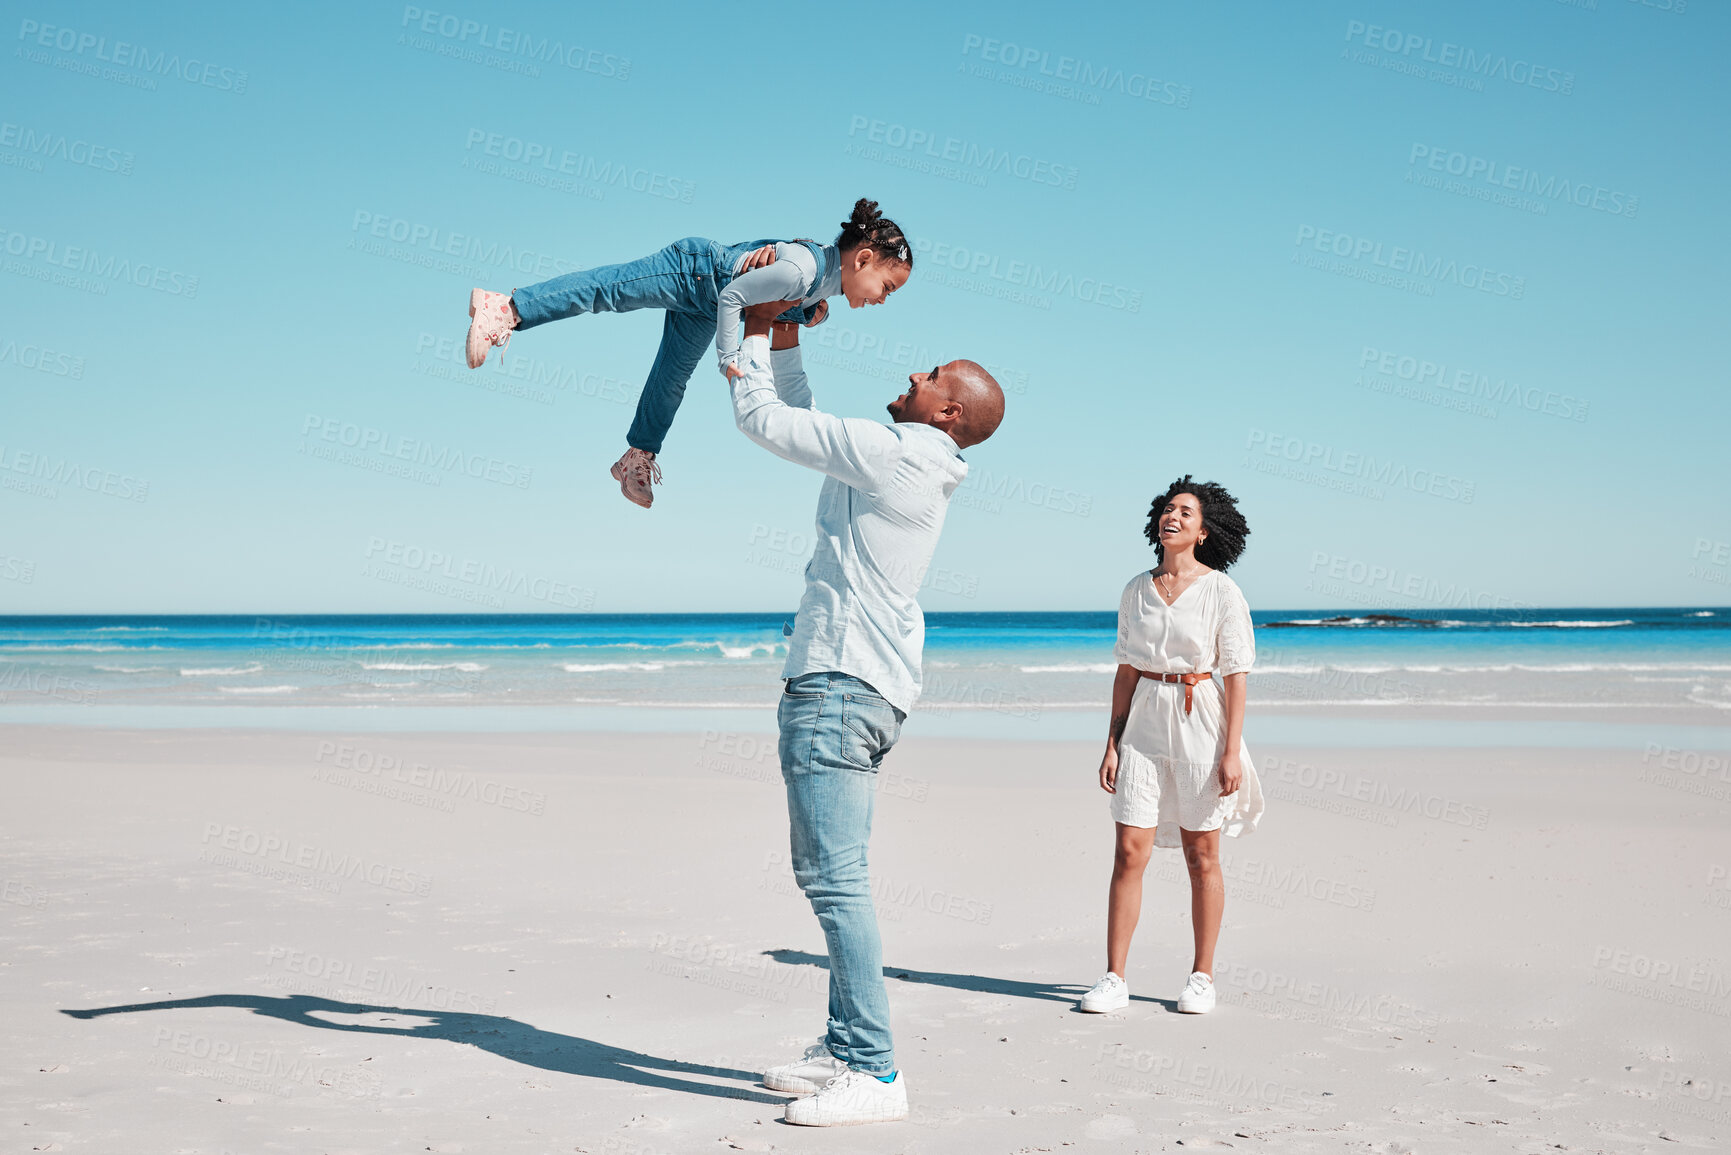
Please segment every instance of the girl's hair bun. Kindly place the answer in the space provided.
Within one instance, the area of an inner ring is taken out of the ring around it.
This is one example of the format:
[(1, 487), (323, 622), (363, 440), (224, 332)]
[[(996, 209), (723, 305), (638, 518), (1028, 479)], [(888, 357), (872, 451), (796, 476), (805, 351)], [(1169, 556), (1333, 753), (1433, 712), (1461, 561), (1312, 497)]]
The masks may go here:
[(866, 198), (859, 198), (853, 208), (849, 221), (844, 223), (844, 227), (849, 223), (864, 229), (883, 217), (877, 202)]
[(849, 219), (843, 222), (836, 244), (839, 251), (850, 252), (867, 245), (882, 257), (912, 265), (912, 250), (903, 232), (895, 222), (883, 216), (876, 201), (861, 197), (856, 201)]

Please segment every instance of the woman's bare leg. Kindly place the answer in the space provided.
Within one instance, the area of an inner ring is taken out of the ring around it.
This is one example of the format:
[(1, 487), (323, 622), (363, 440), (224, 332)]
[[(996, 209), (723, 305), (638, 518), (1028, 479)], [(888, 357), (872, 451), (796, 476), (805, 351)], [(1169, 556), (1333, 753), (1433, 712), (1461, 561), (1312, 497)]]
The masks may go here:
[(1190, 879), (1192, 895), (1192, 914), (1195, 948), (1192, 970), (1206, 974), (1212, 979), (1215, 950), (1224, 909), (1224, 888), (1219, 859), (1219, 830), (1200, 832), (1181, 830), (1182, 845)]
[(1119, 823), (1116, 827), (1116, 841), (1114, 865), (1109, 894), (1108, 927), (1108, 971), (1124, 978), (1129, 946), (1139, 919), (1142, 899), (1143, 877), (1153, 846), (1155, 829), (1129, 826)]

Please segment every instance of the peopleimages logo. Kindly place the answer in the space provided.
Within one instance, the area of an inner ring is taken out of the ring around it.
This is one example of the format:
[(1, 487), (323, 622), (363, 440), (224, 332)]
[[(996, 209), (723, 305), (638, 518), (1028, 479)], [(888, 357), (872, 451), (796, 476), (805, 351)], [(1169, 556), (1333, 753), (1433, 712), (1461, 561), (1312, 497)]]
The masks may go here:
[(863, 137), (866, 142), (921, 156), (932, 161), (957, 165), (984, 175), (998, 174), (1049, 186), (1075, 189), (1079, 173), (1077, 167), (1009, 149), (987, 146), (931, 130), (856, 114), (850, 117), (849, 138)]
[[(1309, 476), (1337, 480), (1342, 484), (1329, 486), (1380, 498), (1380, 487), (1405, 490), (1469, 504), (1475, 499), (1475, 482), (1434, 470), (1414, 467), (1393, 460), (1273, 432), (1251, 428), (1246, 438), (1247, 466), (1258, 467), (1258, 456), (1289, 464), (1297, 472), (1296, 479), (1305, 480)], [(1279, 474), (1278, 469), (1261, 470)]]
[[(415, 975), (402, 975), (374, 962), (358, 962), (328, 955), (273, 945), (268, 950), (267, 966), (279, 969), (335, 991), (359, 992), (381, 996), (381, 1001), (426, 1005), (437, 1009), (490, 1014), (496, 1007), (496, 999), (424, 979)], [(323, 989), (312, 993), (325, 994)]]
[(1591, 403), (1573, 395), (1523, 386), (1504, 377), (1494, 379), (1487, 374), (1410, 355), (1367, 346), (1362, 346), (1359, 367), (1383, 376), (1393, 377), (1422, 386), (1466, 395), (1470, 397), (1576, 422), (1586, 421)]
[(153, 51), (147, 47), (119, 40), (110, 43), (108, 37), (24, 18), (21, 22), (17, 39), (29, 47), (50, 49), (161, 77), (180, 79), (190, 84), (241, 94), (246, 91), (248, 80), (247, 71), (220, 66), (166, 51)]
[[(327, 416), (308, 414), (303, 421), (303, 453), (308, 451), (308, 445), (315, 439), (356, 452), (451, 473), (460, 473), (469, 477), (518, 488), (528, 488), (532, 481), (533, 467), (397, 434)], [(312, 451), (311, 456), (329, 456)], [(433, 474), (435, 485), (440, 475)]]
[[(949, 359), (943, 352), (935, 354), (930, 347), (892, 339), (852, 328), (833, 319), (815, 329), (815, 336), (801, 340), (807, 361), (889, 381), (904, 382), (911, 372), (926, 370)], [(994, 361), (978, 361), (997, 380), (1006, 394), (1026, 395), (1029, 385), (1029, 373)]]
[(1388, 55), (1403, 62), (1432, 64), (1483, 80), (1498, 80), (1564, 95), (1572, 94), (1575, 73), (1492, 52), (1483, 52), (1449, 41), (1436, 41), (1432, 37), (1354, 20), (1348, 22), (1345, 40)]
[[(544, 278), (574, 271), (578, 268), (576, 264), (551, 255), (486, 241), (474, 235), (454, 232), (421, 222), (357, 209), (351, 224), (351, 233), (394, 243), (435, 256), (450, 256)], [(351, 237), (350, 246), (354, 247), (355, 239)]]
[(1410, 148), (1408, 182), (1414, 181), (1414, 170), (1420, 169), (1460, 178), (1470, 185), (1482, 184), (1493, 190), (1510, 190), (1555, 202), (1559, 201), (1615, 216), (1636, 217), (1640, 198), (1630, 194), (1587, 182), (1575, 181), (1553, 174), (1546, 176), (1533, 169), (1438, 146), (1415, 142)]
[(473, 558), (465, 558), (410, 543), (375, 536), (368, 539), (363, 566), (363, 575), (474, 601), (481, 601), (503, 609), (501, 595), (506, 593), (580, 611), (592, 610), (597, 592), (593, 589), (576, 587), (562, 581)]
[(430, 893), (433, 877), (385, 862), (346, 852), (339, 854), (328, 849), (245, 827), (207, 821), (201, 843), (228, 854), (228, 860), (201, 851), (201, 858), (222, 865), (235, 865), (235, 854), (286, 867), (330, 876), (329, 881), (356, 879), (385, 889), (424, 896)]
[(525, 139), (471, 127), (466, 134), (465, 152), (521, 165), (528, 169), (541, 169), (545, 175), (571, 178), (576, 181), (637, 192), (653, 198), (675, 200), (690, 205), (695, 192), (695, 183), (654, 170), (611, 160), (603, 160), (544, 142)]
[(1320, 795), (1332, 794), (1339, 799), (1369, 804), (1398, 814), (1423, 817), (1444, 823), (1482, 830), (1488, 827), (1489, 809), (1407, 786), (1395, 787), (1384, 781), (1326, 766), (1322, 767), (1270, 755), (1263, 758), (1262, 775), (1269, 785), (1286, 784)]
[(1304, 224), (1299, 227), (1295, 240), (1294, 260), (1298, 261), (1306, 247), (1364, 268), (1367, 273), (1380, 270), (1425, 282), (1449, 283), (1467, 289), (1516, 300), (1524, 298), (1526, 278), (1495, 270), (1479, 264), (1426, 254), (1421, 250), (1400, 246), (1385, 247), (1382, 241)]
[(128, 501), (143, 502), (149, 498), (149, 481), (102, 468), (85, 465), (67, 458), (29, 451), (0, 444), (0, 474), (16, 474), (31, 478), (49, 487), (47, 492), (40, 495), (52, 497), (58, 493), (50, 487), (62, 485)]
[(1348, 586), (1356, 598), (1370, 597), (1391, 608), (1410, 607), (1416, 602), (1450, 608), (1470, 608), (1491, 611), (1523, 611), (1536, 609), (1536, 604), (1512, 599), (1500, 594), (1453, 581), (1445, 581), (1393, 566), (1318, 550), (1313, 551), (1308, 571), (1312, 576), (1305, 584), (1305, 590), (1336, 595), (1348, 592)]
[[(174, 296), (197, 297), (199, 277), (149, 262), (137, 261), (110, 252), (104, 253), (89, 247), (63, 244), (56, 239), (23, 233), (0, 226), (0, 249), (8, 256), (43, 265), (43, 279), (48, 279), (49, 269), (66, 270), (76, 276), (97, 279), (83, 283), (105, 295), (108, 287), (103, 282), (124, 283)], [(30, 265), (20, 265), (15, 271), (29, 273)]]
[(0, 337), (0, 365), (11, 364), (20, 368), (56, 376), (80, 379), (84, 376), (85, 359), (81, 356), (32, 344), (21, 344), (13, 337)]
[(1731, 978), (1705, 960), (1692, 964), (1684, 959), (1652, 956), (1630, 950), (1601, 945), (1594, 950), (1588, 981), (1593, 985), (1721, 1017), (1731, 1017)]
[(135, 155), (129, 151), (45, 129), (5, 121), (0, 123), (0, 147), (19, 150), (23, 154), (36, 160), (45, 159), (57, 160), (72, 165), (120, 175), (131, 175)]
[(1143, 299), (1143, 291), (1088, 276), (1078, 276), (1072, 271), (1017, 259), (1006, 259), (992, 253), (940, 242), (916, 236), (913, 241), (914, 253), (924, 259), (923, 270), (934, 264), (941, 270), (954, 270), (967, 279), (996, 282), (1032, 293), (1071, 298), (1079, 302), (1127, 312), (1139, 312)]
[(321, 741), (315, 755), (315, 762), (353, 774), (368, 776), (375, 782), (412, 787), (446, 799), (462, 800), (539, 816), (544, 814), (546, 797), (543, 793), (524, 789), (479, 776), (468, 770), (435, 766), (391, 753), (345, 743)]
[(631, 65), (629, 58), (502, 26), (496, 27), (480, 21), (412, 6), (404, 6), (401, 27), (410, 31), (438, 37), (456, 47), (470, 47), (488, 50), (536, 64), (561, 66), (567, 69), (623, 81), (628, 79)]
[(1192, 92), (1190, 86), (1142, 72), (1104, 65), (1065, 55), (1055, 56), (1043, 48), (971, 34), (965, 35), (962, 51), (964, 57), (976, 56), (982, 61), (1001, 65), (1092, 93), (1114, 92), (1131, 98), (1188, 109)]
[(1021, 476), (996, 474), (986, 468), (968, 477), (968, 487), (962, 492), (967, 499), (962, 503), (987, 508), (994, 512), (1000, 511), (1003, 503), (1020, 504), (1052, 511), (1086, 517), (1091, 514), (1092, 496), (1060, 485), (1036, 480), (1031, 482)]

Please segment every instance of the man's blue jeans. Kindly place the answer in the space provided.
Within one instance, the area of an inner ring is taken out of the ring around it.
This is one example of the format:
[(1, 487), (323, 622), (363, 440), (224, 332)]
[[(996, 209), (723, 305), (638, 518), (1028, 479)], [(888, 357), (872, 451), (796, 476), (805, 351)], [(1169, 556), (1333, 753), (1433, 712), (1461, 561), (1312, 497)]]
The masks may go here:
[(821, 672), (788, 679), (779, 707), (780, 755), (790, 818), (791, 860), (797, 883), (809, 900), (826, 937), (829, 959), (828, 1045), (835, 1056), (855, 1070), (884, 1076), (895, 1070), (887, 995), (882, 976), (881, 945), (869, 879), (868, 850), (879, 763), (898, 739), (904, 715), (861, 679), (837, 672)]
[(513, 291), (512, 300), (520, 319), (519, 330), (586, 313), (661, 309), (667, 311), (659, 351), (639, 399), (636, 414), (627, 437), (628, 445), (657, 454), (681, 404), (689, 378), (715, 338), (720, 289), (731, 279), (733, 264), (739, 257), (733, 248), (704, 238), (685, 238), (636, 261), (582, 270)]

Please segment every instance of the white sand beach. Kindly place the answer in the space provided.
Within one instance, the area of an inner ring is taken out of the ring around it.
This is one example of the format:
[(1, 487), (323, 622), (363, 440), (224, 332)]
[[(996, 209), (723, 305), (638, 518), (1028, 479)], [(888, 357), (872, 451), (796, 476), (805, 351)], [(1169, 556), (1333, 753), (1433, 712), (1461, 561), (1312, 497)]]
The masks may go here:
[(1093, 778), (1098, 744), (908, 737), (884, 765), (872, 856), (899, 1057), (913, 1104), (909, 1123), (819, 1132), (787, 1126), (756, 1073), (795, 1055), (820, 1032), (826, 978), (820, 933), (791, 879), (776, 755), (768, 735), (404, 734), (97, 730), (10, 725), (4, 730), (3, 1017), (8, 1027), (0, 1090), (8, 1151), (255, 1152), (1133, 1152), (1216, 1147), (1276, 1152), (1721, 1151), (1731, 1145), (1731, 933), (1726, 768), (1689, 751), (1254, 747), (1270, 800), (1262, 830), (1227, 845), (1228, 906), (1217, 971), (1223, 1004), (1207, 1017), (1174, 1013), (1189, 961), (1187, 884), (1175, 851), (1156, 858), (1131, 963), (1132, 1008), (1107, 1017), (1078, 1014), (1072, 1002), (1101, 972), (1111, 824)]

